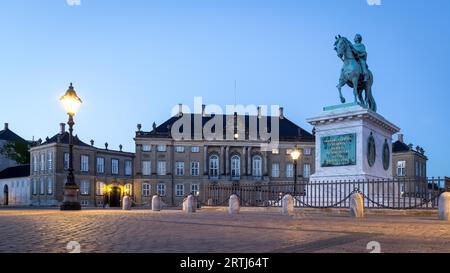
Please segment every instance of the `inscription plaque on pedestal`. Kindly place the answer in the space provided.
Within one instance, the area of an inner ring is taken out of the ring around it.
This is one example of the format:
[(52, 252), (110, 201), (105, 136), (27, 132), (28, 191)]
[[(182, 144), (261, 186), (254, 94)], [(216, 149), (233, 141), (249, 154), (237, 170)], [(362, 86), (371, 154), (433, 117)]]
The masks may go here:
[(330, 167), (343, 166), (356, 165), (356, 134), (342, 134), (344, 135), (327, 136), (321, 137), (321, 167)]

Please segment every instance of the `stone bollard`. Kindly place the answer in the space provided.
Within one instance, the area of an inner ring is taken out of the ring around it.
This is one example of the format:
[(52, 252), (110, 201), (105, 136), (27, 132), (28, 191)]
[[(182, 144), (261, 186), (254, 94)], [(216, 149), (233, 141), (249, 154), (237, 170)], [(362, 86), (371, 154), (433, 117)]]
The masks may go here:
[(229, 201), (229, 206), (228, 210), (229, 214), (239, 214), (240, 208), (240, 201), (238, 196), (234, 194), (230, 196)]
[(293, 197), (289, 194), (286, 194), (282, 199), (282, 214), (285, 215), (294, 215), (294, 201)]
[(350, 216), (356, 218), (363, 218), (364, 216), (364, 198), (362, 194), (358, 193), (353, 193), (351, 197), (350, 198)]
[(152, 211), (160, 211), (162, 207), (162, 204), (161, 197), (157, 195), (154, 195), (152, 199)]
[(131, 210), (131, 198), (129, 196), (125, 196), (123, 197), (122, 208), (124, 210)]
[(187, 213), (195, 213), (196, 211), (197, 203), (195, 197), (191, 194), (184, 199), (183, 204), (183, 211)]
[(210, 199), (207, 200), (207, 205), (209, 206), (213, 206), (214, 205), (213, 201), (214, 200), (210, 198)]
[(450, 221), (450, 192), (445, 192), (441, 194), (439, 198), (439, 219), (442, 220), (446, 221)]

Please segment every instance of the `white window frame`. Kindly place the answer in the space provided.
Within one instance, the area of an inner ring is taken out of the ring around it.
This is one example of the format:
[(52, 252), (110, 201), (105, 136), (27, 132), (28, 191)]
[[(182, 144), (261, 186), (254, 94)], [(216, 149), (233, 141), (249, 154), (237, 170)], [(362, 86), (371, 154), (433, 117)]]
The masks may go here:
[(45, 195), (45, 184), (44, 177), (40, 177), (39, 180), (39, 194), (41, 195)]
[(38, 172), (39, 170), (38, 156), (37, 155), (33, 155), (33, 170), (34, 172)]
[(47, 156), (47, 167), (49, 171), (52, 171), (53, 169), (53, 153), (52, 151), (48, 151)]
[(142, 164), (142, 175), (149, 176), (151, 175), (151, 161), (147, 160), (143, 160), (141, 164)]
[(105, 194), (106, 184), (104, 182), (98, 181), (96, 183), (96, 194), (97, 196), (101, 196)]
[(303, 154), (306, 155), (311, 155), (312, 153), (312, 149), (309, 147), (307, 147), (303, 149)]
[(151, 195), (151, 184), (147, 182), (143, 182), (145, 183), (142, 183), (142, 195), (143, 197), (147, 197)]
[(53, 184), (53, 179), (52, 177), (48, 177), (47, 180), (47, 195), (53, 195), (53, 186), (54, 182)]
[(199, 176), (200, 174), (200, 162), (196, 161), (192, 161), (191, 164), (190, 172), (191, 176)]
[(241, 170), (241, 159), (239, 155), (233, 155), (231, 158), (230, 167), (231, 165), (231, 177), (235, 179), (239, 179), (240, 178)]
[(219, 176), (220, 161), (219, 156), (218, 156), (214, 154), (209, 157), (209, 174), (210, 178), (218, 178)]
[(69, 168), (70, 154), (67, 152), (65, 152), (64, 155), (64, 170), (68, 170)]
[(191, 184), (191, 193), (195, 195), (196, 196), (198, 196), (200, 192), (199, 184)]
[(198, 146), (192, 146), (191, 149), (191, 153), (199, 153), (200, 151), (200, 147)]
[(124, 167), (124, 172), (125, 176), (131, 176), (132, 174), (132, 161), (130, 160), (125, 160)]
[(279, 154), (279, 149), (275, 149), (277, 148), (273, 149), (272, 150), (272, 154), (277, 155)]
[(184, 184), (176, 184), (175, 190), (176, 194), (177, 197), (181, 197), (184, 196)]
[(127, 195), (132, 195), (133, 193), (133, 185), (131, 183), (127, 183), (126, 185), (125, 183), (124, 190), (125, 188), (125, 193), (129, 194)]
[(160, 152), (166, 152), (167, 150), (167, 145), (166, 145), (160, 144), (162, 145), (157, 145), (157, 151)]
[(102, 174), (106, 173), (105, 172), (105, 158), (103, 157), (97, 157), (96, 160), (96, 169), (97, 173)]
[(166, 185), (163, 183), (158, 183), (157, 186), (157, 192), (159, 196), (166, 196)]
[(421, 175), (420, 167), (420, 163), (417, 159), (415, 162), (415, 175), (418, 177), (422, 176)]
[(145, 152), (151, 152), (152, 148), (151, 145), (147, 144), (143, 144), (142, 147), (142, 151)]
[(176, 176), (184, 176), (184, 171), (185, 163), (182, 161), (178, 161), (175, 163), (176, 169)]
[(183, 146), (175, 146), (175, 152), (178, 153), (184, 153), (185, 151), (185, 147)]
[[(119, 175), (119, 159), (111, 159), (111, 174), (114, 175)], [(118, 164), (115, 164), (116, 163)]]
[(90, 181), (88, 180), (81, 180), (80, 183), (80, 195), (85, 196), (91, 195), (90, 194)]
[(46, 164), (45, 157), (45, 153), (41, 153), (43, 154), (40, 154), (40, 171), (45, 171)]
[(398, 177), (402, 177), (406, 176), (406, 161), (404, 160), (400, 161), (398, 161), (397, 164), (397, 175)]
[(277, 178), (281, 177), (280, 176), (280, 163), (272, 163), (272, 177)]
[(83, 172), (89, 172), (89, 156), (87, 155), (81, 155), (80, 158), (80, 171)]
[(157, 174), (161, 176), (163, 176), (167, 174), (166, 161), (158, 161), (157, 164)]
[(303, 168), (303, 177), (305, 178), (309, 178), (311, 175), (311, 164), (307, 163), (304, 163)]
[(294, 176), (294, 164), (292, 163), (287, 163), (286, 166), (286, 177), (289, 178), (293, 178)]
[(32, 188), (32, 195), (37, 195), (37, 179), (33, 179)]
[(262, 158), (260, 155), (256, 155), (252, 157), (252, 176), (258, 178), (262, 177)]

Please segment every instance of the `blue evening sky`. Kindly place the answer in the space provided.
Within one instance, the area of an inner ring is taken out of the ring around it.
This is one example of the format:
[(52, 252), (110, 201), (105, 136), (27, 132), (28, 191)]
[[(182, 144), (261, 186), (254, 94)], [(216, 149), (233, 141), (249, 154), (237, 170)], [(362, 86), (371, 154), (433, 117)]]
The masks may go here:
[[(84, 103), (76, 118), (76, 133), (87, 143), (92, 137), (100, 147), (107, 141), (115, 149), (122, 143), (127, 151), (134, 151), (133, 138), (137, 123), (142, 123), (145, 130), (150, 130), (153, 121), (160, 123), (167, 119), (173, 106), (180, 102), (193, 106), (194, 96), (202, 96), (205, 104), (234, 104), (234, 81), (237, 80), (237, 103), (242, 104), (284, 105), (287, 117), (311, 131), (305, 119), (319, 113), (323, 106), (338, 104), (337, 85), (341, 64), (333, 49), (334, 36), (340, 34), (352, 39), (355, 33), (362, 33), (369, 55), (368, 63), (375, 76), (374, 93), (381, 114), (402, 128), (406, 142), (423, 146), (429, 157), (429, 175), (449, 175), (450, 133), (449, 95), (450, 37), (450, 0), (381, 0), (381, 6), (369, 6), (367, 0), (291, 1), (238, 0), (178, 1), (126, 0), (81, 0), (80, 6), (69, 6), (65, 0), (2, 0), (0, 4), (0, 123), (9, 122), (11, 129), (27, 139), (51, 136), (57, 132), (59, 123), (67, 120), (58, 100), (72, 80)], [(351, 89), (344, 88), (345, 97), (351, 99)]]

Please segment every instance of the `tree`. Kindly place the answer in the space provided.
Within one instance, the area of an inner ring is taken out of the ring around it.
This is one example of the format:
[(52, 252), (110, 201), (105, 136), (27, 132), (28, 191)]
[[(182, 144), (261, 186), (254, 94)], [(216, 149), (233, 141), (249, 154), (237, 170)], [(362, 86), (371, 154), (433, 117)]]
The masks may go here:
[(0, 147), (0, 153), (10, 159), (15, 161), (20, 164), (30, 164), (29, 142), (15, 141), (11, 141), (7, 143), (2, 147)]

